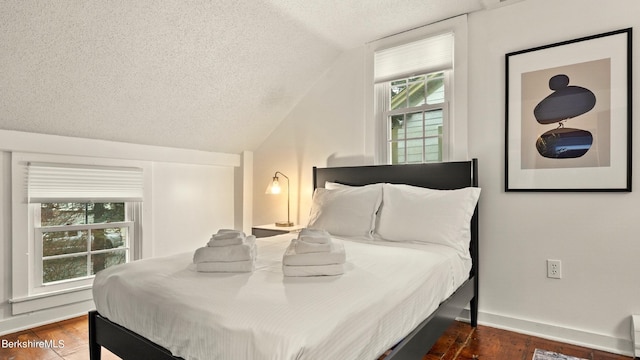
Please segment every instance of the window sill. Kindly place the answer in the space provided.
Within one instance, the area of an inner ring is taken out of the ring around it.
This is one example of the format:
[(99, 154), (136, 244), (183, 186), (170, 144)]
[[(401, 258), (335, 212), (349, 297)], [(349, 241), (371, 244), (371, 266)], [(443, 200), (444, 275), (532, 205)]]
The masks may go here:
[(19, 298), (14, 298), (9, 300), (12, 307), (12, 315), (17, 315), (31, 312), (75, 303), (90, 300), (92, 300), (92, 285), (85, 285), (79, 287), (41, 294), (27, 296)]

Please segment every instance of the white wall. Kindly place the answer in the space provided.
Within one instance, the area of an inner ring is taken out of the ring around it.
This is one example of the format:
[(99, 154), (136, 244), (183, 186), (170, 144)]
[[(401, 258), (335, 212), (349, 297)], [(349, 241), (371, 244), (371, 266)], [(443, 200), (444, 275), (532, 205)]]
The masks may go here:
[(254, 151), (254, 225), (264, 224), (286, 219), (286, 195), (266, 195), (265, 190), (275, 171), (279, 171), (290, 177), (291, 195), (291, 220), (296, 223), (306, 223), (309, 211), (312, 192), (312, 166), (318, 166), (371, 163), (373, 158), (364, 155), (364, 97), (363, 90), (364, 72), (363, 68), (364, 48), (359, 48), (345, 53), (338, 59), (329, 71), (324, 74), (298, 105), (283, 121), (260, 147)]
[[(630, 315), (640, 312), (640, 263), (637, 259), (640, 249), (637, 205), (640, 201), (639, 184), (636, 177), (632, 193), (573, 194), (569, 193), (504, 193), (504, 112), (505, 54), (509, 52), (629, 27), (640, 26), (640, 3), (632, 0), (603, 3), (595, 0), (554, 1), (550, 0), (529, 0), (470, 16), (470, 82), (469, 101), (471, 154), (480, 158), (483, 193), (481, 228), (482, 253), (481, 308), (486, 321), (533, 332), (542, 331), (557, 337), (571, 337), (580, 342), (630, 352)], [(562, 259), (564, 279), (552, 280), (545, 277), (545, 259)], [(634, 102), (638, 99), (638, 79), (633, 68)], [(634, 39), (633, 49), (638, 49), (639, 43)], [(632, 158), (638, 159), (637, 146)], [(548, 325), (537, 329), (536, 324)]]
[[(481, 322), (488, 324), (612, 351), (631, 354), (630, 315), (640, 313), (640, 261), (636, 260), (640, 251), (638, 211), (640, 184), (635, 179), (633, 193), (504, 193), (504, 149), (505, 53), (628, 27), (640, 26), (640, 3), (635, 0), (621, 0), (605, 3), (594, 0), (527, 0), (469, 15), (469, 156), (480, 158), (480, 184), (482, 188), (480, 227), (481, 242), (480, 299)], [(266, 223), (282, 218), (285, 207), (284, 199), (268, 199), (263, 191), (273, 171), (280, 170), (291, 177), (296, 196), (291, 205), (300, 223), (306, 222), (311, 196), (311, 167), (331, 165), (333, 157), (344, 157), (350, 166), (366, 163), (369, 156), (364, 150), (363, 66), (364, 47), (345, 53), (255, 153), (254, 219), (256, 223)], [(562, 260), (563, 276), (561, 280), (546, 279), (546, 260), (550, 258)], [(635, 84), (634, 101), (640, 92)], [(639, 48), (640, 44), (634, 39), (634, 49)], [(634, 150), (634, 159), (638, 159), (638, 150)]]
[(93, 301), (88, 300), (16, 316), (12, 316), (10, 300), (13, 295), (11, 291), (12, 271), (11, 255), (12, 251), (11, 210), (11, 152), (15, 151), (67, 155), (86, 156), (143, 161), (152, 170), (150, 188), (145, 190), (145, 200), (143, 214), (143, 227), (142, 254), (144, 258), (167, 255), (180, 252), (192, 251), (206, 243), (213, 232), (220, 228), (233, 228), (235, 223), (234, 216), (234, 171), (240, 164), (240, 155), (228, 154), (123, 143), (0, 130), (0, 326), (0, 334), (8, 333), (81, 314), (93, 308)]
[(153, 208), (152, 212), (153, 220), (153, 256), (163, 256), (186, 251), (191, 251), (206, 244), (211, 234), (222, 228), (234, 228), (234, 196), (233, 189), (234, 167), (209, 166), (186, 164), (162, 163), (153, 163)]

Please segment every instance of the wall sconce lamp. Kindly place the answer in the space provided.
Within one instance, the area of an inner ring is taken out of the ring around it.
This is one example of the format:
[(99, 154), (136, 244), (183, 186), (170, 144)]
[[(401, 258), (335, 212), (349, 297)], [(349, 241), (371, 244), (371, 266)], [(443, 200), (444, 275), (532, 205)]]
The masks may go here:
[(281, 194), (281, 188), (278, 175), (279, 174), (287, 180), (287, 221), (281, 221), (274, 223), (278, 227), (290, 227), (294, 225), (290, 220), (290, 199), (289, 182), (289, 178), (281, 172), (276, 171), (273, 177), (271, 182), (269, 184), (265, 193), (268, 194)]

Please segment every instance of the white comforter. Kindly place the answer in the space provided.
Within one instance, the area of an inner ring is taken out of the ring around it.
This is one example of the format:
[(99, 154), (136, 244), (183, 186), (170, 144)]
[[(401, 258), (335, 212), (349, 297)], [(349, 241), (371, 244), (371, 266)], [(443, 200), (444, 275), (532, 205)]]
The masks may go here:
[(254, 273), (198, 273), (191, 262), (193, 252), (173, 256), (138, 261), (104, 270), (96, 276), (93, 290), (96, 307), (101, 315), (167, 348), (175, 355), (188, 359), (254, 360), (267, 359), (374, 359), (405, 336), (425, 318), (467, 278), (470, 264), (461, 260), (454, 250), (438, 245), (412, 245), (374, 242), (381, 245), (343, 240), (347, 258), (344, 275), (329, 277), (291, 278), (282, 276), (282, 256), (292, 236), (281, 235), (257, 240), (258, 256)]

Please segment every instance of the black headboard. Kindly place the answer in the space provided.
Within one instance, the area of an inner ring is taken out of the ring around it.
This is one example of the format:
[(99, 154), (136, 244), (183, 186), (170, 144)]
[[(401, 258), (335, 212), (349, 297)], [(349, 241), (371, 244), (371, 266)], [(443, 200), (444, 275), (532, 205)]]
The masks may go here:
[[(376, 183), (385, 183), (404, 184), (442, 190), (450, 190), (468, 187), (478, 187), (478, 163), (477, 158), (469, 161), (450, 162), (421, 164), (393, 165), (367, 166), (324, 168), (313, 168), (313, 188), (323, 187), (326, 181), (335, 182), (348, 185), (358, 186)], [(478, 208), (477, 205), (471, 223), (471, 237), (470, 250), (473, 261), (473, 265), (470, 276), (475, 276), (476, 292), (478, 287)]]
[(477, 158), (469, 161), (420, 164), (343, 167), (327, 168), (318, 168), (314, 167), (313, 174), (314, 189), (318, 187), (323, 187), (326, 181), (336, 182), (348, 185), (358, 186), (376, 183), (387, 183), (404, 184), (435, 189), (446, 190), (455, 189), (473, 186), (477, 188)]

